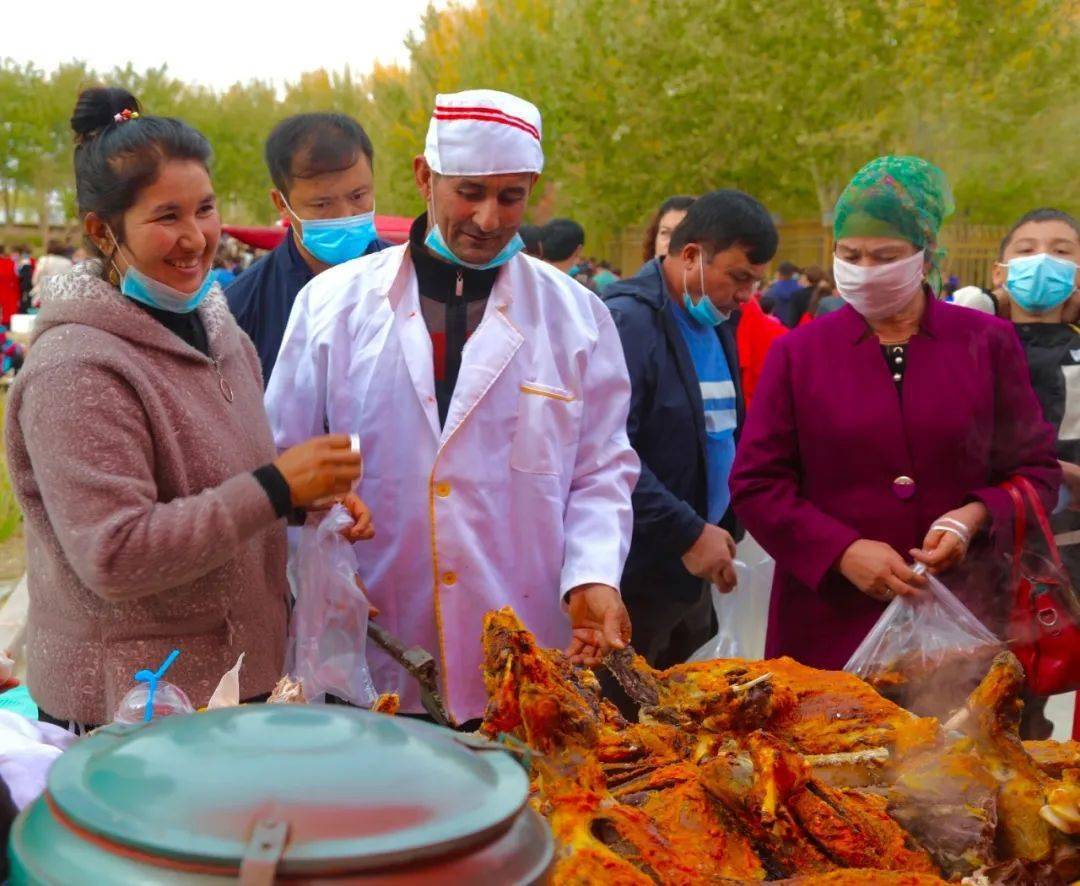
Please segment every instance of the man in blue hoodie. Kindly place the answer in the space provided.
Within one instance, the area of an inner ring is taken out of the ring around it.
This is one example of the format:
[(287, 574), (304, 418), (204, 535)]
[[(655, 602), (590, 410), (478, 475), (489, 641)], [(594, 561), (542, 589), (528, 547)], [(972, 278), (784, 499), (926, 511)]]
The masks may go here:
[(789, 328), (795, 328), (801, 318), (795, 296), (801, 287), (798, 278), (801, 269), (789, 261), (784, 261), (779, 264), (777, 271), (777, 279), (763, 294), (762, 301), (773, 305), (772, 313)]
[(282, 220), (289, 222), (290, 232), (280, 245), (233, 281), (224, 293), (237, 322), (254, 343), (263, 367), (264, 384), (269, 382), (296, 294), (316, 275), (329, 267), (385, 248), (391, 244), (377, 237), (374, 222), (373, 144), (363, 128), (351, 117), (334, 113), (307, 113), (286, 118), (273, 129), (266, 143), (265, 158), (273, 184), (271, 199)]
[(604, 293), (621, 338), (633, 389), (628, 425), (629, 440), (641, 459), (641, 475), (633, 496), (634, 533), (620, 589), (634, 624), (634, 646), (653, 666), (663, 668), (684, 660), (713, 634), (710, 583), (726, 593), (734, 588), (734, 522), (727, 485), (744, 410), (732, 312), (747, 299), (775, 253), (779, 237), (765, 207), (739, 190), (718, 190), (698, 198), (672, 235), (668, 256), (648, 261), (634, 277), (614, 283)]

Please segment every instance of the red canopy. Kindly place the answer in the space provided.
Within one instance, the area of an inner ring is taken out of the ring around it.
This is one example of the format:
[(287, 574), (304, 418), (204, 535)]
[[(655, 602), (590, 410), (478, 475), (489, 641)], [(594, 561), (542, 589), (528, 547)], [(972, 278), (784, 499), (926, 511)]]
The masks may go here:
[[(226, 224), (221, 227), (223, 231), (246, 245), (261, 249), (273, 249), (282, 242), (288, 231), (288, 227), (279, 225), (260, 227), (235, 226)], [(380, 237), (396, 245), (407, 241), (412, 219), (406, 217), (377, 215), (375, 221), (377, 232)]]

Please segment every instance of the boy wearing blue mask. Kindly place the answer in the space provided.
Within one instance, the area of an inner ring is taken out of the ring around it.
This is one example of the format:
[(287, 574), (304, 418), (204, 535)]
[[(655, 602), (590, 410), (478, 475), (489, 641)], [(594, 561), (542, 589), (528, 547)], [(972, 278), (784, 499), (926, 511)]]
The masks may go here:
[(1025, 349), (1034, 388), (1042, 404), (1046, 419), (1058, 429), (1058, 452), (1065, 475), (1066, 487), (1076, 507), (1080, 508), (1080, 328), (1064, 322), (1063, 316), (1080, 280), (1080, 223), (1066, 213), (1055, 209), (1039, 209), (1028, 213), (1015, 224), (1004, 240), (993, 273), (994, 286), (1006, 292), (1011, 305), (1010, 315)]
[(264, 383), (269, 382), (296, 294), (314, 277), (328, 268), (387, 247), (389, 243), (377, 237), (374, 221), (373, 147), (369, 136), (354, 119), (337, 113), (310, 113), (292, 116), (279, 123), (270, 134), (265, 147), (265, 157), (274, 187), (269, 194), (282, 220), (291, 230), (282, 243), (228, 286), (225, 296), (238, 323), (254, 342), (263, 367)]
[[(1064, 321), (1064, 314), (1080, 282), (1080, 223), (1065, 212), (1047, 207), (1029, 212), (1018, 221), (1003, 240), (993, 272), (994, 288), (1005, 292), (1010, 302), (1010, 315), (1025, 350), (1033, 387), (1047, 420), (1057, 429), (1056, 450), (1064, 475), (1059, 507), (1050, 521), (1073, 586), (1080, 586), (1080, 328)], [(1042, 715), (1046, 699), (1026, 699), (1024, 718), (1029, 727), (1022, 733), (1031, 737), (1048, 737), (1052, 724)]]

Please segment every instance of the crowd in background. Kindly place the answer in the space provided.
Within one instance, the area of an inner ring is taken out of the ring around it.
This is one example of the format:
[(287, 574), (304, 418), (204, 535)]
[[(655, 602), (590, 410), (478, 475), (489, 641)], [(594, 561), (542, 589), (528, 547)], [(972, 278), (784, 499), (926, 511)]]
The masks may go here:
[[(374, 144), (356, 119), (337, 113), (303, 113), (281, 120), (266, 137), (265, 158), (284, 238), (259, 260), (221, 235), (205, 136), (181, 120), (140, 115), (137, 100), (121, 88), (85, 90), (73, 113), (77, 194), (91, 260), (74, 266), (58, 244), (34, 263), (21, 253), (12, 274), (29, 271), (31, 305), (45, 289), (32, 346), (10, 396), (7, 444), (14, 487), (28, 522), (28, 588), (50, 614), (77, 599), (98, 631), (51, 614), (29, 621), (30, 687), (45, 718), (80, 732), (105, 721), (131, 671), (174, 643), (156, 628), (164, 605), (189, 650), (177, 671), (202, 704), (216, 676), (246, 652), (243, 698), (263, 697), (280, 674), (288, 621), (284, 526), (337, 497), (354, 523), (346, 532), (387, 630), (440, 654), (450, 718), (463, 725), (483, 711), (479, 632), (486, 611), (512, 604), (543, 645), (565, 648), (576, 663), (593, 664), (630, 641), (656, 667), (683, 661), (716, 630), (711, 593), (735, 590), (735, 544), (747, 530), (776, 561), (765, 654), (840, 669), (894, 597), (917, 593), (926, 581), (911, 561), (941, 572), (993, 630), (1002, 632), (1005, 589), (994, 550), (1011, 518), (1003, 482), (1023, 477), (1072, 538), (1079, 499), (1080, 335), (1068, 323), (1080, 255), (1080, 228), (1069, 214), (1047, 208), (1022, 217), (1002, 243), (983, 311), (943, 305), (970, 295), (942, 276), (941, 226), (954, 207), (945, 173), (922, 157), (881, 156), (858, 170), (836, 204), (831, 269), (782, 261), (775, 218), (754, 196), (730, 188), (668, 198), (653, 215), (633, 274), (588, 256), (584, 226), (567, 216), (529, 227), (523, 216), (544, 163), (539, 109), (524, 99), (487, 89), (437, 97), (414, 183), (426, 206), (398, 245), (381, 238), (375, 224)], [(374, 679), (401, 694), (403, 710), (420, 713), (419, 691), (392, 660), (374, 657)], [(121, 663), (71, 684), (67, 660), (103, 662), (109, 653)], [(120, 617), (139, 641), (121, 650), (100, 639)], [(1039, 697), (1028, 697), (1026, 734), (1046, 734)], [(157, 178), (136, 178), (115, 156), (141, 156)], [(205, 596), (227, 626), (199, 614)]]

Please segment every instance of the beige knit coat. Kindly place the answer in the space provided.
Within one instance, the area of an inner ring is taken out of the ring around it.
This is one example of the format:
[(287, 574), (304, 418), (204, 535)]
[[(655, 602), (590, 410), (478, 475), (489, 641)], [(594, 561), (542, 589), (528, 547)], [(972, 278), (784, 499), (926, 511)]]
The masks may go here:
[(31, 349), (9, 397), (5, 435), (12, 481), (25, 517), (29, 611), (27, 637), (29, 690), (41, 708), (52, 716), (93, 724), (108, 722), (139, 668), (155, 668), (174, 647), (182, 651), (166, 678), (183, 688), (197, 707), (204, 705), (221, 675), (246, 653), (240, 677), (242, 699), (270, 691), (282, 670), (288, 619), (285, 528), (252, 470), (274, 459), (275, 451), (262, 404), (261, 372), (254, 348), (235, 323), (217, 287), (199, 307), (213, 358), (202, 355), (100, 278), (93, 262), (46, 282)]

